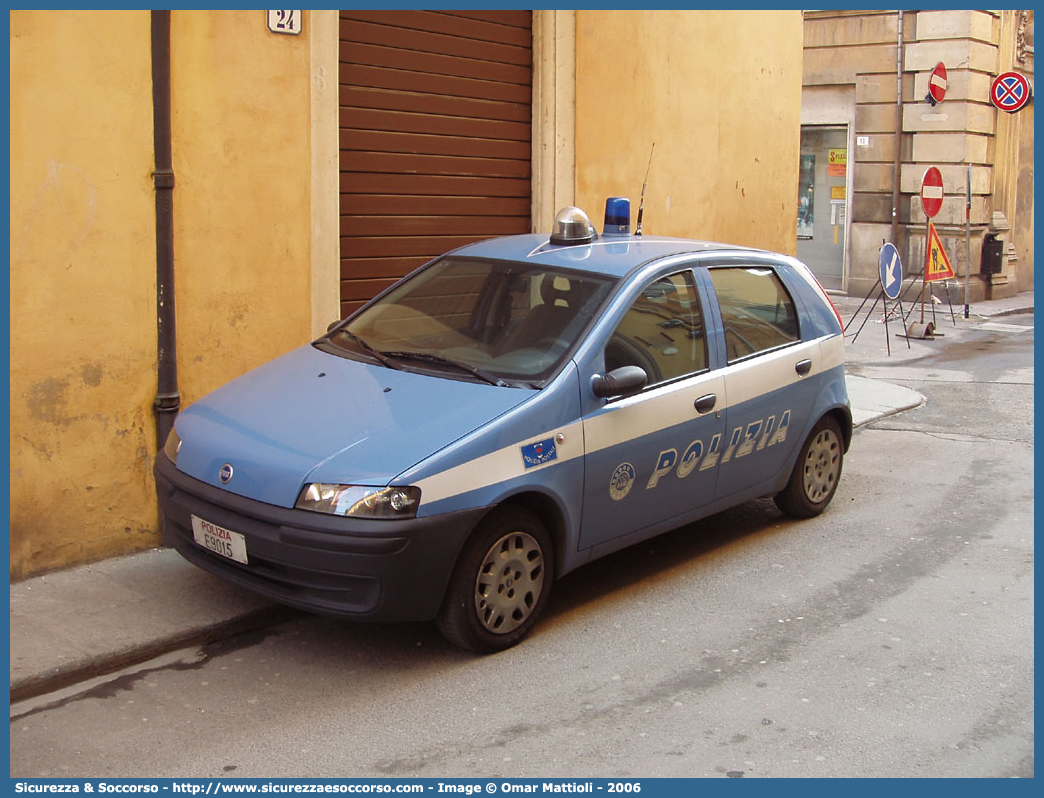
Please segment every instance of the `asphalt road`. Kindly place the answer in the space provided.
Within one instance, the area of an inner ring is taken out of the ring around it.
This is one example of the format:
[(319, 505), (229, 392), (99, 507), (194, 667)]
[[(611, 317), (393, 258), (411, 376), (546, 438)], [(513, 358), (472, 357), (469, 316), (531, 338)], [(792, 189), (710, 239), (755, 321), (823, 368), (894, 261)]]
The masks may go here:
[(798, 523), (782, 517), (770, 500), (751, 503), (586, 566), (557, 584), (543, 622), (521, 647), (482, 659), (453, 650), (430, 625), (362, 626), (308, 617), (13, 707), (11, 725), (11, 775), (23, 777), (441, 777), (648, 777), (1033, 776), (1033, 318), (1022, 316), (963, 328), (894, 358), (864, 348), (851, 372), (901, 383), (927, 396), (924, 406), (857, 431), (833, 505), (819, 518)]

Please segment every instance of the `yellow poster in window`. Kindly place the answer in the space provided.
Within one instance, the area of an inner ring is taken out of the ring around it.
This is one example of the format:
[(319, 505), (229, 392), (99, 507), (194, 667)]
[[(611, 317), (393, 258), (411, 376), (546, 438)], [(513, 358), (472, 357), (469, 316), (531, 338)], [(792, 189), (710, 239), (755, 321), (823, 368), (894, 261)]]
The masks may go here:
[(828, 154), (828, 159), (827, 172), (829, 177), (845, 177), (847, 174), (847, 149), (829, 149)]

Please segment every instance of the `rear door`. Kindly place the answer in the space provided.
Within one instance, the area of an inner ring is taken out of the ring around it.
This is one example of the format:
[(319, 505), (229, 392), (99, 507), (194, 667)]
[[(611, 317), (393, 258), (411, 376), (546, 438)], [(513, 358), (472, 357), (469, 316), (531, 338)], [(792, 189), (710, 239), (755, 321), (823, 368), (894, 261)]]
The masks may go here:
[(819, 340), (803, 340), (799, 305), (785, 284), (782, 266), (767, 256), (733, 256), (710, 267), (706, 273), (724, 334), (718, 343), (727, 402), (725, 429), (716, 492), (718, 499), (761, 485), (768, 493), (788, 473), (795, 453), (810, 422), (820, 363)]

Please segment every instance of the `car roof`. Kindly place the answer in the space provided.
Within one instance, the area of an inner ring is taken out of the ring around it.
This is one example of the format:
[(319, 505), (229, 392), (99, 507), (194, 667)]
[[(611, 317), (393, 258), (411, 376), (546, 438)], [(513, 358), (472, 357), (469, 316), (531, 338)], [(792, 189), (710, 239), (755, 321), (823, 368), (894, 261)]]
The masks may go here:
[(762, 251), (722, 243), (665, 237), (624, 235), (603, 235), (588, 243), (564, 245), (551, 244), (547, 233), (519, 235), (485, 240), (459, 248), (452, 253), (456, 255), (518, 261), (536, 265), (566, 268), (617, 277), (623, 277), (642, 264), (671, 255), (720, 251), (729, 253)]

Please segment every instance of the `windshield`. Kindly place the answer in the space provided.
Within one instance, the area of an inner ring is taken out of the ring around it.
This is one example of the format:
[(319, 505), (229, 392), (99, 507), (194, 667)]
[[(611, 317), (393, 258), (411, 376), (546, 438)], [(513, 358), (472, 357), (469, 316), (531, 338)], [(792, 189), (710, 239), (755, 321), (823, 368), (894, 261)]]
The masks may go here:
[(597, 275), (505, 261), (447, 257), (409, 278), (328, 337), (329, 343), (346, 353), (368, 357), (388, 367), (422, 371), (457, 378), (501, 384), (540, 386), (556, 372), (611, 290), (615, 280)]

